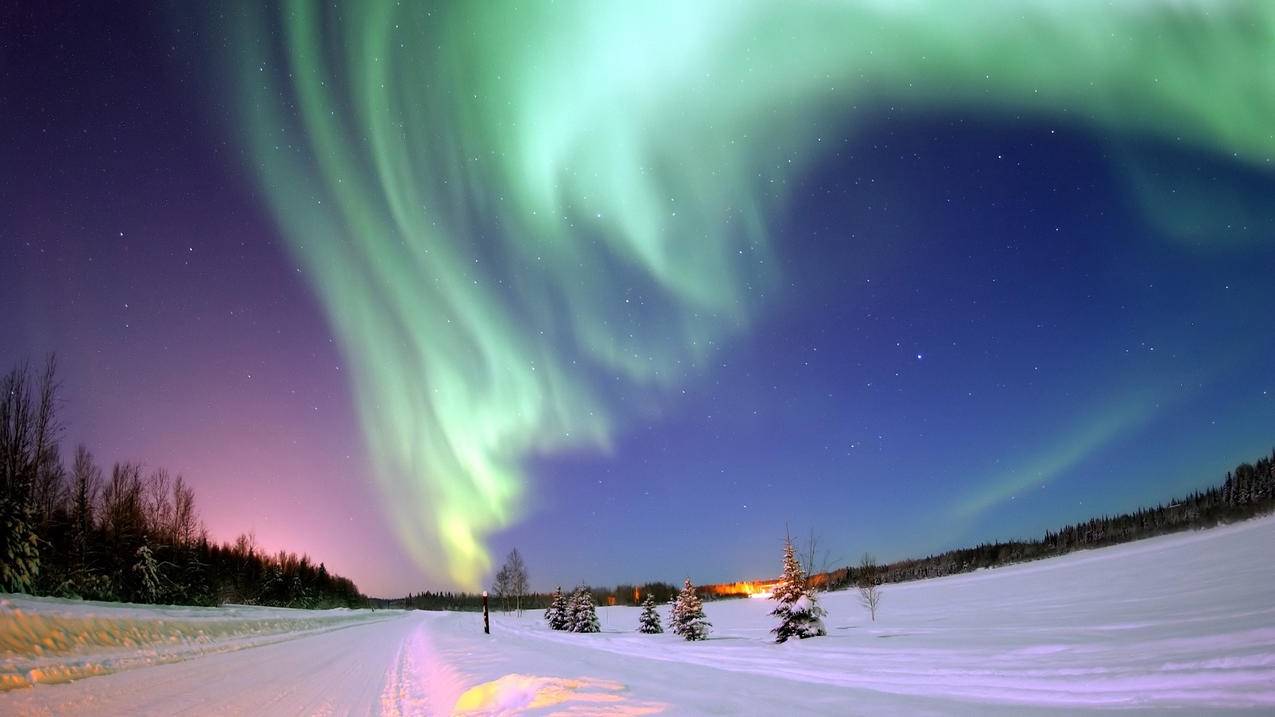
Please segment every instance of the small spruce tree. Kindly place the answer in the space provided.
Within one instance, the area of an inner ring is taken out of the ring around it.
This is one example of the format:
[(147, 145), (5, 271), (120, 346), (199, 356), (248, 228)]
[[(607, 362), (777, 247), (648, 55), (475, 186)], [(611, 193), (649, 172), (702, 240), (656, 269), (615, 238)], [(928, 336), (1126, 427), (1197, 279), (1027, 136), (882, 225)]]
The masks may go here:
[(570, 616), (568, 609), (569, 608), (568, 599), (562, 592), (560, 585), (555, 591), (550, 605), (545, 612), (545, 618), (551, 630), (567, 630)]
[(659, 634), (663, 633), (663, 629), (660, 618), (653, 595), (649, 591), (642, 605), (643, 610), (641, 614), (638, 632), (645, 634)]
[(684, 587), (678, 596), (673, 608), (671, 618), (672, 632), (681, 636), (690, 641), (705, 640), (708, 636), (711, 626), (704, 614), (701, 600), (697, 594), (692, 583), (689, 578), (684, 581)]
[(573, 632), (586, 633), (595, 633), (600, 632), (600, 626), (591, 592), (583, 587), (579, 587), (572, 596), (569, 609), (570, 617), (570, 622), (567, 629)]
[(770, 614), (780, 619), (780, 624), (770, 631), (776, 636), (776, 642), (781, 643), (794, 636), (803, 639), (827, 634), (821, 618), (827, 613), (819, 606), (814, 593), (807, 584), (806, 577), (795, 555), (791, 538), (785, 539), (783, 576), (772, 590), (772, 598), (780, 604)]
[(149, 603), (157, 603), (162, 593), (160, 573), (158, 564), (149, 545), (144, 544), (136, 550), (137, 561), (132, 568), (140, 577), (140, 590), (139, 594), (143, 601)]

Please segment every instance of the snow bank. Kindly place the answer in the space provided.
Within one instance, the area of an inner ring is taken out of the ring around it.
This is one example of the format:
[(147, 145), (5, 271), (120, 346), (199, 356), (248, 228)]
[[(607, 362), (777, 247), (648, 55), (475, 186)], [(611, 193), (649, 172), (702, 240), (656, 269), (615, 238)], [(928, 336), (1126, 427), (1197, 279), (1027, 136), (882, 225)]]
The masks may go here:
[(55, 683), (142, 666), (165, 663), (211, 653), (242, 649), (372, 619), (376, 612), (344, 610), (317, 611), (239, 606), (214, 608), (123, 604), (11, 595), (0, 598), (0, 691), (40, 683)]

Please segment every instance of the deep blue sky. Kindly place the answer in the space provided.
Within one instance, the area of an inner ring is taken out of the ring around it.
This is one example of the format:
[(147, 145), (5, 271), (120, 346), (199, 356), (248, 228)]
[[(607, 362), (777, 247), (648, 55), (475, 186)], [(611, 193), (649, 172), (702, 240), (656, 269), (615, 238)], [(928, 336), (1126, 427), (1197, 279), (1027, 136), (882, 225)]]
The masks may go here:
[[(610, 399), (633, 413), (609, 452), (575, 451), (531, 458), (533, 509), (525, 521), (494, 537), (497, 556), (517, 545), (528, 558), (534, 586), (691, 578), (703, 583), (775, 573), (782, 533), (814, 531), (842, 562), (868, 550), (887, 560), (993, 539), (1030, 536), (1067, 522), (1153, 503), (1217, 481), (1236, 462), (1255, 458), (1275, 445), (1275, 224), (1266, 197), (1275, 196), (1275, 174), (1148, 138), (1104, 136), (1089, 128), (1033, 116), (882, 109), (868, 122), (829, 131), (814, 169), (792, 179), (785, 208), (770, 218), (781, 276), (749, 331), (724, 343), (707, 368), (670, 393), (620, 389)], [(83, 440), (104, 461), (135, 459), (185, 474), (215, 539), (252, 529), (266, 547), (307, 551), (375, 595), (431, 587), (401, 551), (381, 515), (338, 346), (251, 182), (198, 62), (175, 46), (171, 28), (137, 8), (0, 10), (0, 124), (0, 367), (57, 351), (62, 367), (68, 446)]]

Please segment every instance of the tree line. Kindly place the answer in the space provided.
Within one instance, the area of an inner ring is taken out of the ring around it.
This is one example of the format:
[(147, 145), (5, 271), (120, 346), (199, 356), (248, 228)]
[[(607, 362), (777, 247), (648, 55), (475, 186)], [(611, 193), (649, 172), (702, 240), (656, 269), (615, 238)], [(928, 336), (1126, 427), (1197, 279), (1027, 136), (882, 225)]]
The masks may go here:
[(1113, 516), (1102, 516), (1045, 533), (1041, 539), (984, 543), (972, 548), (957, 549), (916, 559), (906, 559), (883, 565), (869, 563), (859, 566), (849, 566), (828, 572), (822, 581), (831, 589), (931, 578), (1010, 564), (1059, 556), (1078, 550), (1108, 546), (1191, 529), (1208, 528), (1265, 514), (1275, 510), (1275, 454), (1274, 450), (1270, 456), (1260, 458), (1254, 463), (1241, 463), (1217, 485), (1159, 505)]
[(259, 549), (251, 532), (222, 545), (211, 541), (197, 513), (194, 492), (180, 475), (173, 476), (161, 467), (147, 471), (140, 463), (118, 462), (105, 472), (85, 445), (75, 447), (69, 470), (62, 459), (59, 443), (63, 427), (58, 418), (59, 389), (53, 357), (36, 376), (26, 366), (13, 369), (0, 380), (0, 559), (0, 591), (100, 600), (171, 604), (214, 605), (229, 603), (312, 608), (364, 605), (365, 601), (352, 580), (329, 573), (322, 563), (315, 565), (308, 556), (281, 551), (270, 555)]
[[(482, 594), (459, 591), (423, 591), (398, 598), (371, 598), (369, 603), (378, 608), (461, 611), (482, 611)], [(671, 602), (679, 593), (679, 588), (663, 581), (639, 584), (622, 584), (614, 587), (594, 586), (583, 586), (597, 605), (612, 605), (639, 606), (646, 595), (653, 595), (655, 600), (661, 604)], [(554, 593), (542, 593), (528, 592), (520, 596), (521, 610), (542, 610), (549, 607), (554, 597)], [(493, 588), (491, 599), (493, 609), (516, 609), (513, 598), (506, 600), (496, 594)], [(713, 597), (701, 591), (702, 595), (707, 598)]]

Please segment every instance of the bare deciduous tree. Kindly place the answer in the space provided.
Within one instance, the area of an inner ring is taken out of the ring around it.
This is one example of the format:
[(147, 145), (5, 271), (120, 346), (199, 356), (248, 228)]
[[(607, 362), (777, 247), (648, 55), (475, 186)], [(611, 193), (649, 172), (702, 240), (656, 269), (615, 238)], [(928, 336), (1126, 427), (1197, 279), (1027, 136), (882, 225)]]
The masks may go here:
[(492, 591), (497, 598), (501, 599), (503, 607), (507, 612), (511, 599), (516, 611), (521, 615), (521, 600), (529, 590), (526, 566), (519, 551), (515, 547), (508, 555), (504, 564), (496, 574), (494, 579)]
[(0, 486), (5, 496), (29, 501), (43, 474), (60, 468), (57, 453), (57, 440), (63, 428), (56, 416), (57, 392), (60, 386), (56, 378), (56, 359), (50, 356), (37, 384), (32, 385), (27, 367), (13, 369), (0, 380)]
[(82, 444), (77, 447), (72, 472), (71, 513), (72, 547), (77, 570), (83, 570), (87, 563), (88, 542), (93, 526), (93, 507), (97, 499), (101, 480), (101, 470), (95, 463), (91, 452)]
[(494, 578), (492, 589), (493, 596), (500, 601), (501, 606), (504, 611), (508, 611), (509, 599), (511, 589), (510, 584), (510, 574), (509, 567), (506, 563), (497, 572)]
[(880, 577), (877, 573), (875, 557), (865, 552), (860, 561), (857, 580), (861, 603), (870, 611), (871, 618), (874, 623), (881, 598)]
[(199, 522), (194, 507), (194, 491), (186, 485), (183, 477), (179, 474), (174, 481), (172, 506), (173, 510), (174, 541), (178, 547), (187, 547), (195, 542), (200, 532)]
[(166, 469), (158, 468), (149, 475), (145, 486), (144, 507), (150, 522), (158, 528), (156, 537), (164, 544), (171, 544), (175, 543), (173, 520), (173, 509), (170, 497), (171, 478)]
[(255, 530), (251, 530), (247, 533), (241, 533), (236, 539), (234, 545), (234, 551), (238, 554), (245, 555), (250, 557), (260, 555), (255, 536)]
[(506, 564), (510, 571), (510, 589), (515, 602), (515, 608), (519, 615), (522, 611), (521, 604), (522, 597), (527, 594), (529, 590), (527, 569), (522, 557), (518, 550), (514, 547), (507, 558)]
[(145, 520), (144, 496), (141, 465), (134, 463), (126, 462), (113, 465), (109, 480), (101, 492), (101, 527), (108, 537), (108, 541), (117, 546), (125, 542), (139, 542)]
[(66, 474), (55, 447), (45, 451), (44, 456), (39, 459), (35, 474), (31, 497), (36, 516), (37, 524), (43, 534), (49, 531), (59, 507), (65, 504), (68, 492)]
[(835, 562), (830, 550), (822, 545), (820, 538), (812, 529), (807, 541), (797, 553), (798, 560), (806, 576), (807, 586), (813, 591), (826, 591), (829, 586), (829, 573)]
[(25, 502), (32, 459), (34, 438), (34, 421), (27, 368), (14, 368), (0, 380), (0, 489), (3, 493), (0, 498), (8, 502)]

